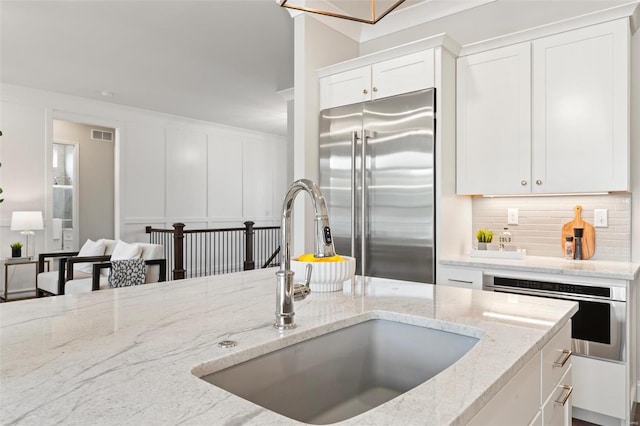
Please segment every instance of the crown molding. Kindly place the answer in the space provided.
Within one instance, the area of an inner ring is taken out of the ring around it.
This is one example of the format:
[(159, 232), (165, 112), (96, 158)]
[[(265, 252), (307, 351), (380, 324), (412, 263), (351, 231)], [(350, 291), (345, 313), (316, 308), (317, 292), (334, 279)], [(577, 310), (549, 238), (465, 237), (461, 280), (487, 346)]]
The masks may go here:
[(318, 69), (316, 72), (319, 78), (357, 68), (374, 64), (383, 61), (432, 48), (440, 47), (444, 48), (457, 56), (461, 48), (459, 44), (445, 33), (437, 35), (372, 53), (358, 57), (332, 65)]
[(632, 32), (635, 32), (634, 27), (640, 23), (640, 4), (637, 0), (632, 2), (606, 9), (535, 27), (505, 35), (469, 44), (462, 46), (459, 56), (463, 56), (528, 41), (539, 38), (592, 25), (623, 18), (630, 18)]

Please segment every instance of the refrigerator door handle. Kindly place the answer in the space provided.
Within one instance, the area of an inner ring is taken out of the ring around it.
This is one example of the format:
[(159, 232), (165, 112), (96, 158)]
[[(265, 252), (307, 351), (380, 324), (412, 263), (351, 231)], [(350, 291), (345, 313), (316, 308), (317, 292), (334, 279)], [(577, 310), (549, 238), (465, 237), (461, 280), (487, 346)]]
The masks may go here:
[(358, 131), (353, 130), (351, 134), (351, 193), (352, 197), (351, 202), (351, 257), (356, 257), (356, 207), (357, 197), (356, 174), (357, 176), (356, 167), (356, 157), (357, 141), (359, 140)]
[(368, 222), (366, 217), (367, 213), (367, 156), (367, 142), (370, 137), (372, 137), (372, 132), (364, 130), (361, 142), (361, 179), (362, 185), (361, 194), (361, 216), (360, 220), (361, 230), (361, 274), (364, 278), (366, 274), (366, 248), (369, 235)]

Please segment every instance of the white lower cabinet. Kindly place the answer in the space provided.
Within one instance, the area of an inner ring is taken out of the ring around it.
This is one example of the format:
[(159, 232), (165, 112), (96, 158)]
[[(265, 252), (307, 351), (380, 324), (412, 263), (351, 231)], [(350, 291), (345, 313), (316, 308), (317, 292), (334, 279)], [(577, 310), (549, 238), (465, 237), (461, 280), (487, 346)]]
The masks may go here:
[(457, 268), (442, 266), (440, 266), (437, 272), (436, 281), (436, 285), (443, 285), (481, 290), (482, 290), (483, 280), (483, 274), (482, 270), (462, 268)]
[(625, 364), (580, 356), (576, 356), (573, 360), (575, 371), (579, 372), (574, 379), (576, 387), (575, 396), (573, 400), (573, 405), (584, 410), (588, 410), (618, 419), (628, 419), (628, 414), (625, 402), (627, 398), (625, 391), (627, 372)]
[(570, 426), (572, 422), (571, 408), (572, 404), (572, 370), (570, 366), (558, 384), (557, 384), (542, 408), (543, 425), (553, 425), (562, 426), (560, 425)]
[(563, 327), (498, 393), (471, 421), (469, 425), (481, 426), (488, 425), (496, 426), (505, 425), (571, 426), (571, 402), (572, 388), (571, 359), (571, 324), (569, 320)]

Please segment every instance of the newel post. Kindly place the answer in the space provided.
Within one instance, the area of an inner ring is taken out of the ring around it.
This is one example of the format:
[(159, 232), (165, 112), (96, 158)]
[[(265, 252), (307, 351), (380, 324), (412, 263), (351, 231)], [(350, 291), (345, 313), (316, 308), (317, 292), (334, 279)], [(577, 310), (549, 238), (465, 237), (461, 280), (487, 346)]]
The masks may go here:
[(173, 223), (174, 230), (173, 234), (174, 252), (174, 259), (173, 280), (185, 279), (184, 260), (184, 231), (185, 223)]
[(253, 257), (254, 249), (254, 231), (253, 227), (255, 223), (251, 221), (244, 222), (245, 228), (245, 252), (244, 271), (255, 269), (255, 262)]

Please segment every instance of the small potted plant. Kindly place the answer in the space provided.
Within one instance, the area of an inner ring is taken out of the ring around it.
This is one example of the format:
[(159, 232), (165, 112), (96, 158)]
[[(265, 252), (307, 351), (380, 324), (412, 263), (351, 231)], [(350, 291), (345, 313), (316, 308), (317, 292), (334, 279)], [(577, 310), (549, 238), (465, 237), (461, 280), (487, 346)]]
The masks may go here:
[(20, 242), (14, 242), (16, 243), (12, 243), (10, 246), (12, 250), (12, 257), (21, 257), (22, 248), (23, 244)]
[(489, 230), (486, 228), (481, 228), (477, 231), (476, 236), (478, 243), (478, 250), (487, 250), (487, 244), (492, 242), (493, 232)]

